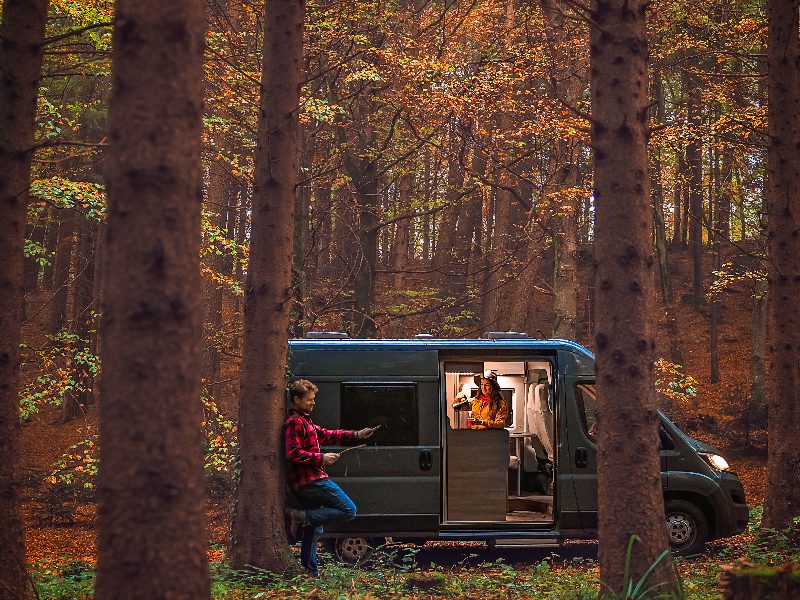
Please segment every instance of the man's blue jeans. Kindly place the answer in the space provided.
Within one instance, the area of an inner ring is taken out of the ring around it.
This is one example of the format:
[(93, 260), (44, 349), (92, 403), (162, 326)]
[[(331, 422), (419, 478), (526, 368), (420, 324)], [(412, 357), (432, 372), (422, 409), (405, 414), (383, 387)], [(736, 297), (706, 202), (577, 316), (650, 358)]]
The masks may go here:
[(335, 483), (329, 479), (322, 479), (305, 485), (298, 491), (296, 495), (301, 505), (306, 511), (308, 522), (303, 528), (301, 551), (301, 565), (316, 577), (318, 571), (317, 554), (317, 546), (319, 539), (323, 532), (323, 525), (330, 522), (352, 520), (357, 514), (356, 506), (343, 490)]

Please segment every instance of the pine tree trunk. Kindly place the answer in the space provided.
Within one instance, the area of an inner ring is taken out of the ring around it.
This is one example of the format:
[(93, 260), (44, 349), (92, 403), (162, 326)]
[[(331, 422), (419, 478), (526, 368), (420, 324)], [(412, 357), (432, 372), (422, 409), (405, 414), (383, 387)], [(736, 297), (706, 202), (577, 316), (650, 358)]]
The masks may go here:
[(800, 312), (797, 304), (800, 292), (800, 170), (800, 51), (798, 40), (798, 0), (768, 0), (767, 9), (769, 22), (768, 65), (769, 102), (768, 111), (770, 142), (768, 150), (768, 224), (769, 232), (768, 352), (769, 356), (768, 399), (768, 470), (763, 525), (777, 529), (787, 528), (800, 513), (800, 418)]
[(35, 126), (36, 104), (43, 53), (43, 43), (48, 5), (47, 0), (6, 0), (3, 5), (2, 20), (0, 27), (0, 154), (0, 435), (0, 563), (0, 600), (8, 600), (29, 597), (25, 566), (24, 528), (19, 497), (19, 475), (17, 469), (19, 446), (19, 350), (21, 319), (23, 303), (24, 240)]
[[(759, 281), (754, 287), (752, 306), (751, 327), (750, 390), (750, 398), (748, 403), (747, 414), (748, 432), (757, 426), (762, 428), (765, 424), (767, 414), (766, 405), (767, 405), (765, 359), (765, 353), (767, 318), (767, 283)], [(750, 446), (752, 442), (748, 436), (747, 445)]]
[(302, 61), (304, 4), (295, 0), (268, 0), (265, 9), (265, 49), (262, 76), (261, 117), (255, 165), (256, 182), (253, 198), (251, 245), (246, 289), (245, 318), (239, 417), (240, 470), (230, 552), (232, 566), (237, 569), (250, 565), (279, 573), (286, 568), (286, 536), (283, 521), (285, 470), (282, 448), (282, 426), (285, 410), (287, 343), (291, 297), (292, 242), (296, 183), (298, 179), (299, 144), (298, 111)]
[[(596, 234), (595, 259), (597, 377), (598, 411), (600, 415), (598, 445), (599, 556), (602, 581), (614, 592), (622, 592), (627, 543), (634, 534), (641, 539), (629, 559), (631, 580), (638, 581), (667, 545), (660, 469), (657, 398), (654, 386), (653, 364), (655, 349), (654, 312), (655, 290), (647, 148), (648, 120), (647, 42), (644, 0), (594, 0), (592, 4), (591, 47), (592, 85), (592, 139), (595, 161)], [(666, 583), (660, 592), (668, 592), (673, 585), (670, 563), (661, 561), (648, 579), (648, 585)]]
[(100, 420), (100, 469), (98, 486), (98, 558), (95, 597), (99, 600), (146, 598), (210, 598), (206, 532), (201, 393), (201, 288), (199, 265), (202, 190), (201, 153), (205, 4), (198, 0), (118, 0), (115, 11), (113, 79), (109, 113), (109, 145), (106, 167), (109, 208), (104, 277), (105, 294), (101, 327), (104, 346)]

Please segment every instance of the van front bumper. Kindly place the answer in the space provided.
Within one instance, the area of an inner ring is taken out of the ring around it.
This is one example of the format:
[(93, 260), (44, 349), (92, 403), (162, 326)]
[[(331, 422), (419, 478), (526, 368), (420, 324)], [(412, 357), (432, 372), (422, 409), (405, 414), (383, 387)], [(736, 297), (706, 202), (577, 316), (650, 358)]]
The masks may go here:
[(749, 508), (746, 502), (742, 483), (736, 475), (731, 473), (722, 473), (720, 486), (724, 499), (717, 513), (716, 532), (716, 537), (725, 537), (739, 534), (746, 530), (749, 520)]

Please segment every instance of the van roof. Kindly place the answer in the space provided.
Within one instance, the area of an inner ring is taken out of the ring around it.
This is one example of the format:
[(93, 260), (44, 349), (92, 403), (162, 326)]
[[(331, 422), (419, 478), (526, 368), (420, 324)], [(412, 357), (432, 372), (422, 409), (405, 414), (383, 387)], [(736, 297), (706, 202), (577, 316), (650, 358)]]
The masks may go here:
[(526, 351), (535, 350), (567, 350), (593, 360), (595, 356), (589, 350), (574, 341), (558, 339), (527, 339), (523, 338), (509, 339), (378, 339), (355, 338), (335, 339), (303, 339), (290, 339), (289, 345), (292, 350), (316, 349), (320, 350), (345, 349), (404, 350), (408, 351), (423, 350), (522, 350)]
[[(579, 344), (570, 340), (548, 339), (424, 339), (294, 339), (289, 341), (289, 362), (295, 375), (308, 377), (350, 375), (357, 376), (397, 376), (410, 374), (436, 376), (439, 372), (439, 361), (448, 358), (458, 359), (458, 354), (479, 355), (484, 352), (487, 358), (505, 354), (540, 352), (544, 354), (559, 354), (558, 369), (562, 375), (594, 376), (595, 370), (594, 354)], [(354, 352), (368, 352), (373, 355), (368, 360), (353, 356)]]

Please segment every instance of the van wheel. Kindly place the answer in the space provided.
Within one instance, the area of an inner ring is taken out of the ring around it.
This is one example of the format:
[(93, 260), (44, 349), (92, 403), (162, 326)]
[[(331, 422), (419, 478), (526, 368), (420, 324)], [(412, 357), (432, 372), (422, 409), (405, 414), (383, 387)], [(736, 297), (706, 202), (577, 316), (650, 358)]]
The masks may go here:
[(338, 560), (349, 563), (358, 563), (367, 559), (372, 553), (377, 545), (383, 543), (377, 538), (353, 537), (337, 537), (334, 543), (334, 555)]
[(702, 552), (709, 535), (709, 529), (707, 519), (701, 510), (693, 503), (683, 500), (668, 500), (665, 504), (666, 522), (670, 547), (674, 554), (681, 556), (690, 556)]

